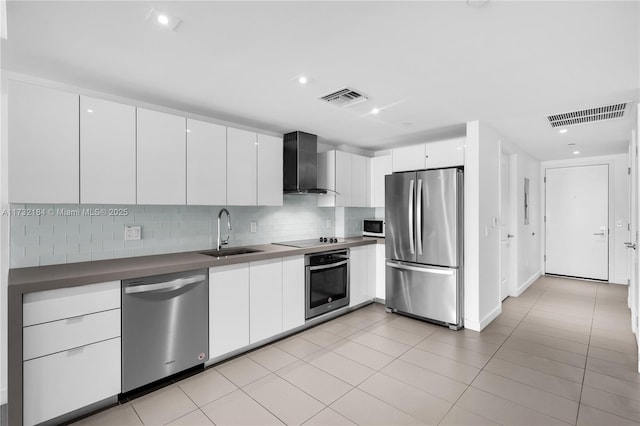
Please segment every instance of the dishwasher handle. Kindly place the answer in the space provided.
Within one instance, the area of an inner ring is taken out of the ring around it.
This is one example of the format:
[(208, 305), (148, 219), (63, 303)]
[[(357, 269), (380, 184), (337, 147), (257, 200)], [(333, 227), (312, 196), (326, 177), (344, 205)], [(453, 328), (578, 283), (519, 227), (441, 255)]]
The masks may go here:
[(125, 288), (125, 294), (147, 293), (152, 292), (163, 292), (177, 290), (187, 286), (199, 283), (205, 281), (206, 277), (205, 275), (200, 274), (188, 277), (179, 278), (169, 281), (151, 284), (134, 285)]

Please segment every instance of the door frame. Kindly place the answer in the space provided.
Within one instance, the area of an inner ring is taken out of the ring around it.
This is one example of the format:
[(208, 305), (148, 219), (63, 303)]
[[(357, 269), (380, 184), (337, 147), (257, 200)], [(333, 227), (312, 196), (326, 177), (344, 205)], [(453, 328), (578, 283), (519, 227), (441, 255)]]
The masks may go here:
[[(636, 246), (636, 250), (629, 250), (630, 254), (629, 268), (630, 274), (628, 296), (628, 306), (631, 312), (631, 327), (632, 331), (635, 335), (638, 348), (638, 364), (637, 369), (640, 374), (640, 315), (638, 311), (640, 310), (640, 271), (638, 267), (640, 252), (638, 234), (640, 227), (640, 167), (638, 155), (638, 133), (636, 129), (633, 129), (629, 146), (629, 157), (630, 203), (629, 207), (630, 213), (630, 242)], [(640, 107), (638, 110), (638, 122), (640, 122)]]
[[(509, 269), (509, 281), (507, 297), (518, 297), (517, 289), (518, 253), (517, 247), (519, 241), (519, 237), (517, 233), (518, 225), (517, 193), (518, 183), (518, 156), (507, 146), (500, 141), (500, 146), (499, 153), (507, 155), (509, 160), (509, 214), (510, 232), (514, 237), (509, 245), (510, 266)], [(502, 169), (499, 174), (499, 205), (502, 206)], [(499, 271), (502, 271), (502, 245), (500, 242), (499, 247)], [(499, 216), (499, 226), (502, 222), (502, 216)], [(502, 207), (500, 208), (500, 215), (502, 215)]]

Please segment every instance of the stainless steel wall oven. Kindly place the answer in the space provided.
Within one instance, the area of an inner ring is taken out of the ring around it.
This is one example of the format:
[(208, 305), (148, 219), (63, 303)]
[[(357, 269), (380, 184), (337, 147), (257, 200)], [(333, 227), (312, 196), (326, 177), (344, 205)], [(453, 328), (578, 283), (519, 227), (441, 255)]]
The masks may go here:
[(306, 273), (305, 286), (305, 296), (306, 300), (305, 313), (305, 318), (310, 319), (333, 310), (349, 305), (349, 249), (336, 250), (305, 255), (305, 269)]

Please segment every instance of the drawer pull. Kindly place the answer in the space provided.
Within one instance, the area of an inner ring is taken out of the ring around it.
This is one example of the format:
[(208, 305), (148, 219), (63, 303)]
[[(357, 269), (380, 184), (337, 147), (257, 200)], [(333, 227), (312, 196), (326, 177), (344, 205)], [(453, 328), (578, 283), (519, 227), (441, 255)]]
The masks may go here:
[(83, 315), (81, 316), (80, 316), (69, 318), (65, 321), (68, 325), (77, 323), (82, 322), (85, 316)]
[(80, 354), (84, 352), (84, 346), (82, 347), (74, 348), (67, 351), (67, 356), (72, 356)]

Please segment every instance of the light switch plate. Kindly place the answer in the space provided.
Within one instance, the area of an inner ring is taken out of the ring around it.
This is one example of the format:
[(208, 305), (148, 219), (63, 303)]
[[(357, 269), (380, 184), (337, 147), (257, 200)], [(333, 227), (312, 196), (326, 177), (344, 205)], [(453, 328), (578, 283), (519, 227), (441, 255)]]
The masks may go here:
[(331, 219), (327, 219), (326, 224), (326, 228), (331, 228)]
[(136, 240), (140, 240), (141, 238), (141, 226), (131, 226), (125, 225), (124, 232), (124, 237), (125, 241)]
[(257, 231), (257, 222), (253, 221), (251, 221), (250, 224), (250, 232), (252, 233), (256, 233)]

